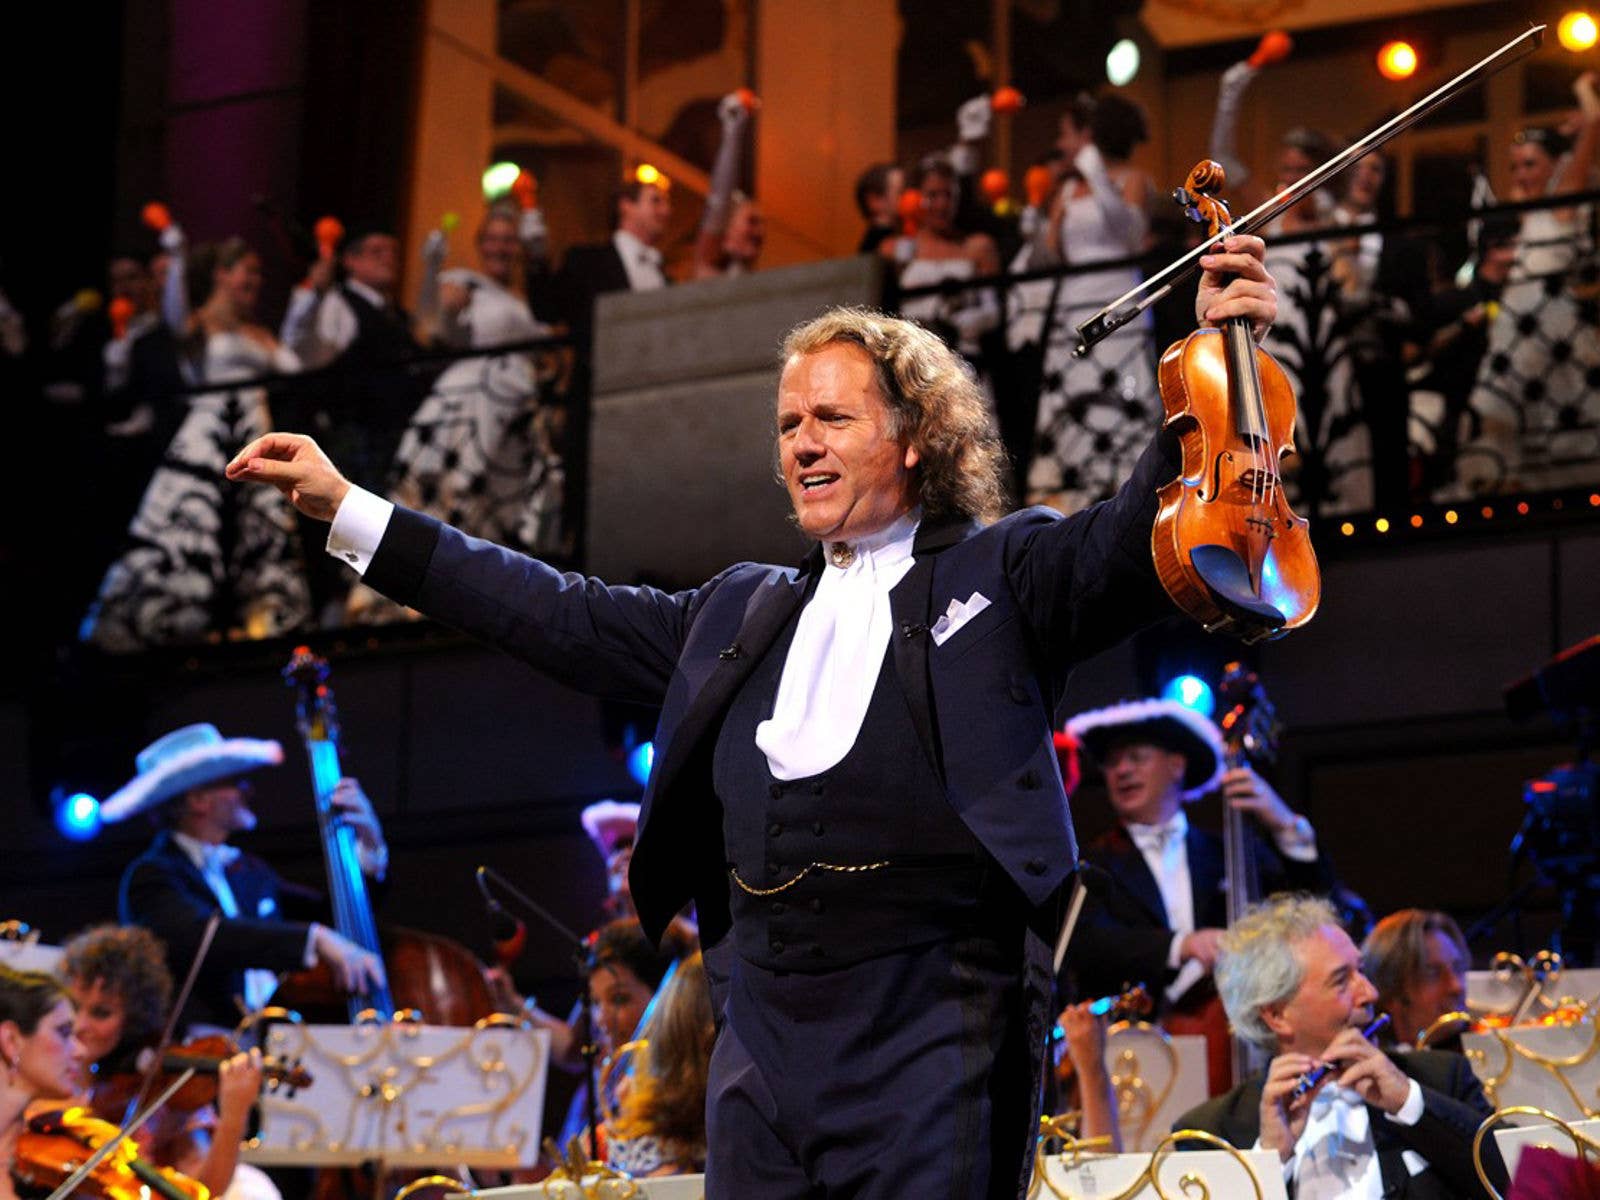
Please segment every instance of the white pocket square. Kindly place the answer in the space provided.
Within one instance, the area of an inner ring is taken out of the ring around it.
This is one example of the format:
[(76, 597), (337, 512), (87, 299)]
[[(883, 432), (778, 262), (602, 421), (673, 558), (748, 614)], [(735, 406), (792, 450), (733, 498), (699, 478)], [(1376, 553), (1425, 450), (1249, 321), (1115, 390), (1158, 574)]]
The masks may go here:
[(930, 630), (935, 646), (941, 646), (967, 623), (990, 605), (991, 601), (978, 592), (974, 592), (966, 601), (951, 600), (945, 613), (939, 617)]

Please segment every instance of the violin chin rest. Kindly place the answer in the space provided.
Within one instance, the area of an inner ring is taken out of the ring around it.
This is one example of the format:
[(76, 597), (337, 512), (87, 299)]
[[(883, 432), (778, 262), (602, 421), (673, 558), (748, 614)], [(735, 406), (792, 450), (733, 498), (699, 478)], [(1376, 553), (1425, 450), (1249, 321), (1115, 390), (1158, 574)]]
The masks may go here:
[(1268, 632), (1279, 630), (1287, 623), (1287, 617), (1281, 611), (1261, 598), (1254, 589), (1247, 566), (1241, 557), (1229, 547), (1216, 544), (1195, 545), (1190, 552), (1191, 563), (1213, 600), (1227, 616), (1257, 626), (1266, 626)]

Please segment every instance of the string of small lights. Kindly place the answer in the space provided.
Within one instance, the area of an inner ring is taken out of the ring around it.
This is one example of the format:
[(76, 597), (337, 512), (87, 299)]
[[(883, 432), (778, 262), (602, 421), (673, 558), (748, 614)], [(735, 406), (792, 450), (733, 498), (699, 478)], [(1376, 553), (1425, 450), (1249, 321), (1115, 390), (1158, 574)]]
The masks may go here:
[(1448, 505), (1420, 506), (1402, 513), (1388, 514), (1380, 513), (1323, 518), (1316, 530), (1319, 542), (1330, 549), (1348, 545), (1425, 537), (1432, 538), (1514, 532), (1531, 524), (1546, 527), (1555, 524), (1589, 524), (1600, 520), (1600, 491), (1589, 489), (1522, 497), (1510, 496), (1476, 499)]

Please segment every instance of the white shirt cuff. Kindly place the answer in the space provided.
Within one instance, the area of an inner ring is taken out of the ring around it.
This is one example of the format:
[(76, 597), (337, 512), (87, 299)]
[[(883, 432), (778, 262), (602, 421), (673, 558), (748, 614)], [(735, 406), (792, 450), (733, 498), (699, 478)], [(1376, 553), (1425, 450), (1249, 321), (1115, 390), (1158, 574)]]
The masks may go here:
[(1416, 1126), (1424, 1112), (1425, 1103), (1421, 1087), (1417, 1080), (1411, 1079), (1407, 1098), (1398, 1111), (1392, 1114), (1385, 1114), (1388, 1120), (1406, 1126)]
[(1180, 932), (1174, 935), (1170, 944), (1167, 960), (1168, 969), (1176, 971), (1182, 966), (1183, 961), (1181, 949), (1185, 934)]
[(311, 923), (308, 927), (302, 957), (302, 961), (305, 968), (309, 969), (315, 966), (317, 961), (314, 939), (317, 928), (317, 923)]
[(374, 849), (364, 844), (357, 844), (357, 858), (363, 874), (376, 882), (381, 882), (385, 879), (389, 858), (388, 848), (386, 843)]
[(353, 567), (359, 575), (364, 575), (378, 548), (394, 510), (394, 504), (360, 487), (352, 486), (340, 506), (331, 524), (326, 546), (327, 553)]
[(1308, 863), (1315, 862), (1318, 856), (1315, 832), (1309, 822), (1302, 815), (1290, 829), (1275, 831), (1273, 835), (1275, 846), (1283, 857), (1297, 862)]

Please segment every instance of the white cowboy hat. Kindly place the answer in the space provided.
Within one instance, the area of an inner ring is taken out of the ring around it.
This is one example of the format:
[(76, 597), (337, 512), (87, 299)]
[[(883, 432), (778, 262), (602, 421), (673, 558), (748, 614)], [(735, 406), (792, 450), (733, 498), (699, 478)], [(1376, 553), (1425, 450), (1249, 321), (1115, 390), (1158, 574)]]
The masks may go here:
[(284, 750), (278, 741), (240, 738), (224, 739), (216, 727), (206, 722), (183, 727), (158, 738), (136, 756), (137, 775), (101, 804), (101, 821), (111, 824), (148, 810), (195, 787), (282, 762)]
[(603, 859), (609, 860), (621, 840), (634, 838), (636, 832), (641, 806), (637, 803), (625, 803), (607, 799), (589, 805), (582, 811), (581, 820), (584, 829), (599, 851)]
[(1076, 737), (1095, 759), (1103, 763), (1108, 752), (1118, 744), (1145, 742), (1182, 755), (1186, 761), (1183, 799), (1195, 800), (1217, 785), (1226, 766), (1225, 751), (1219, 729), (1208, 717), (1171, 699), (1144, 699), (1084, 712), (1067, 721), (1066, 731)]

